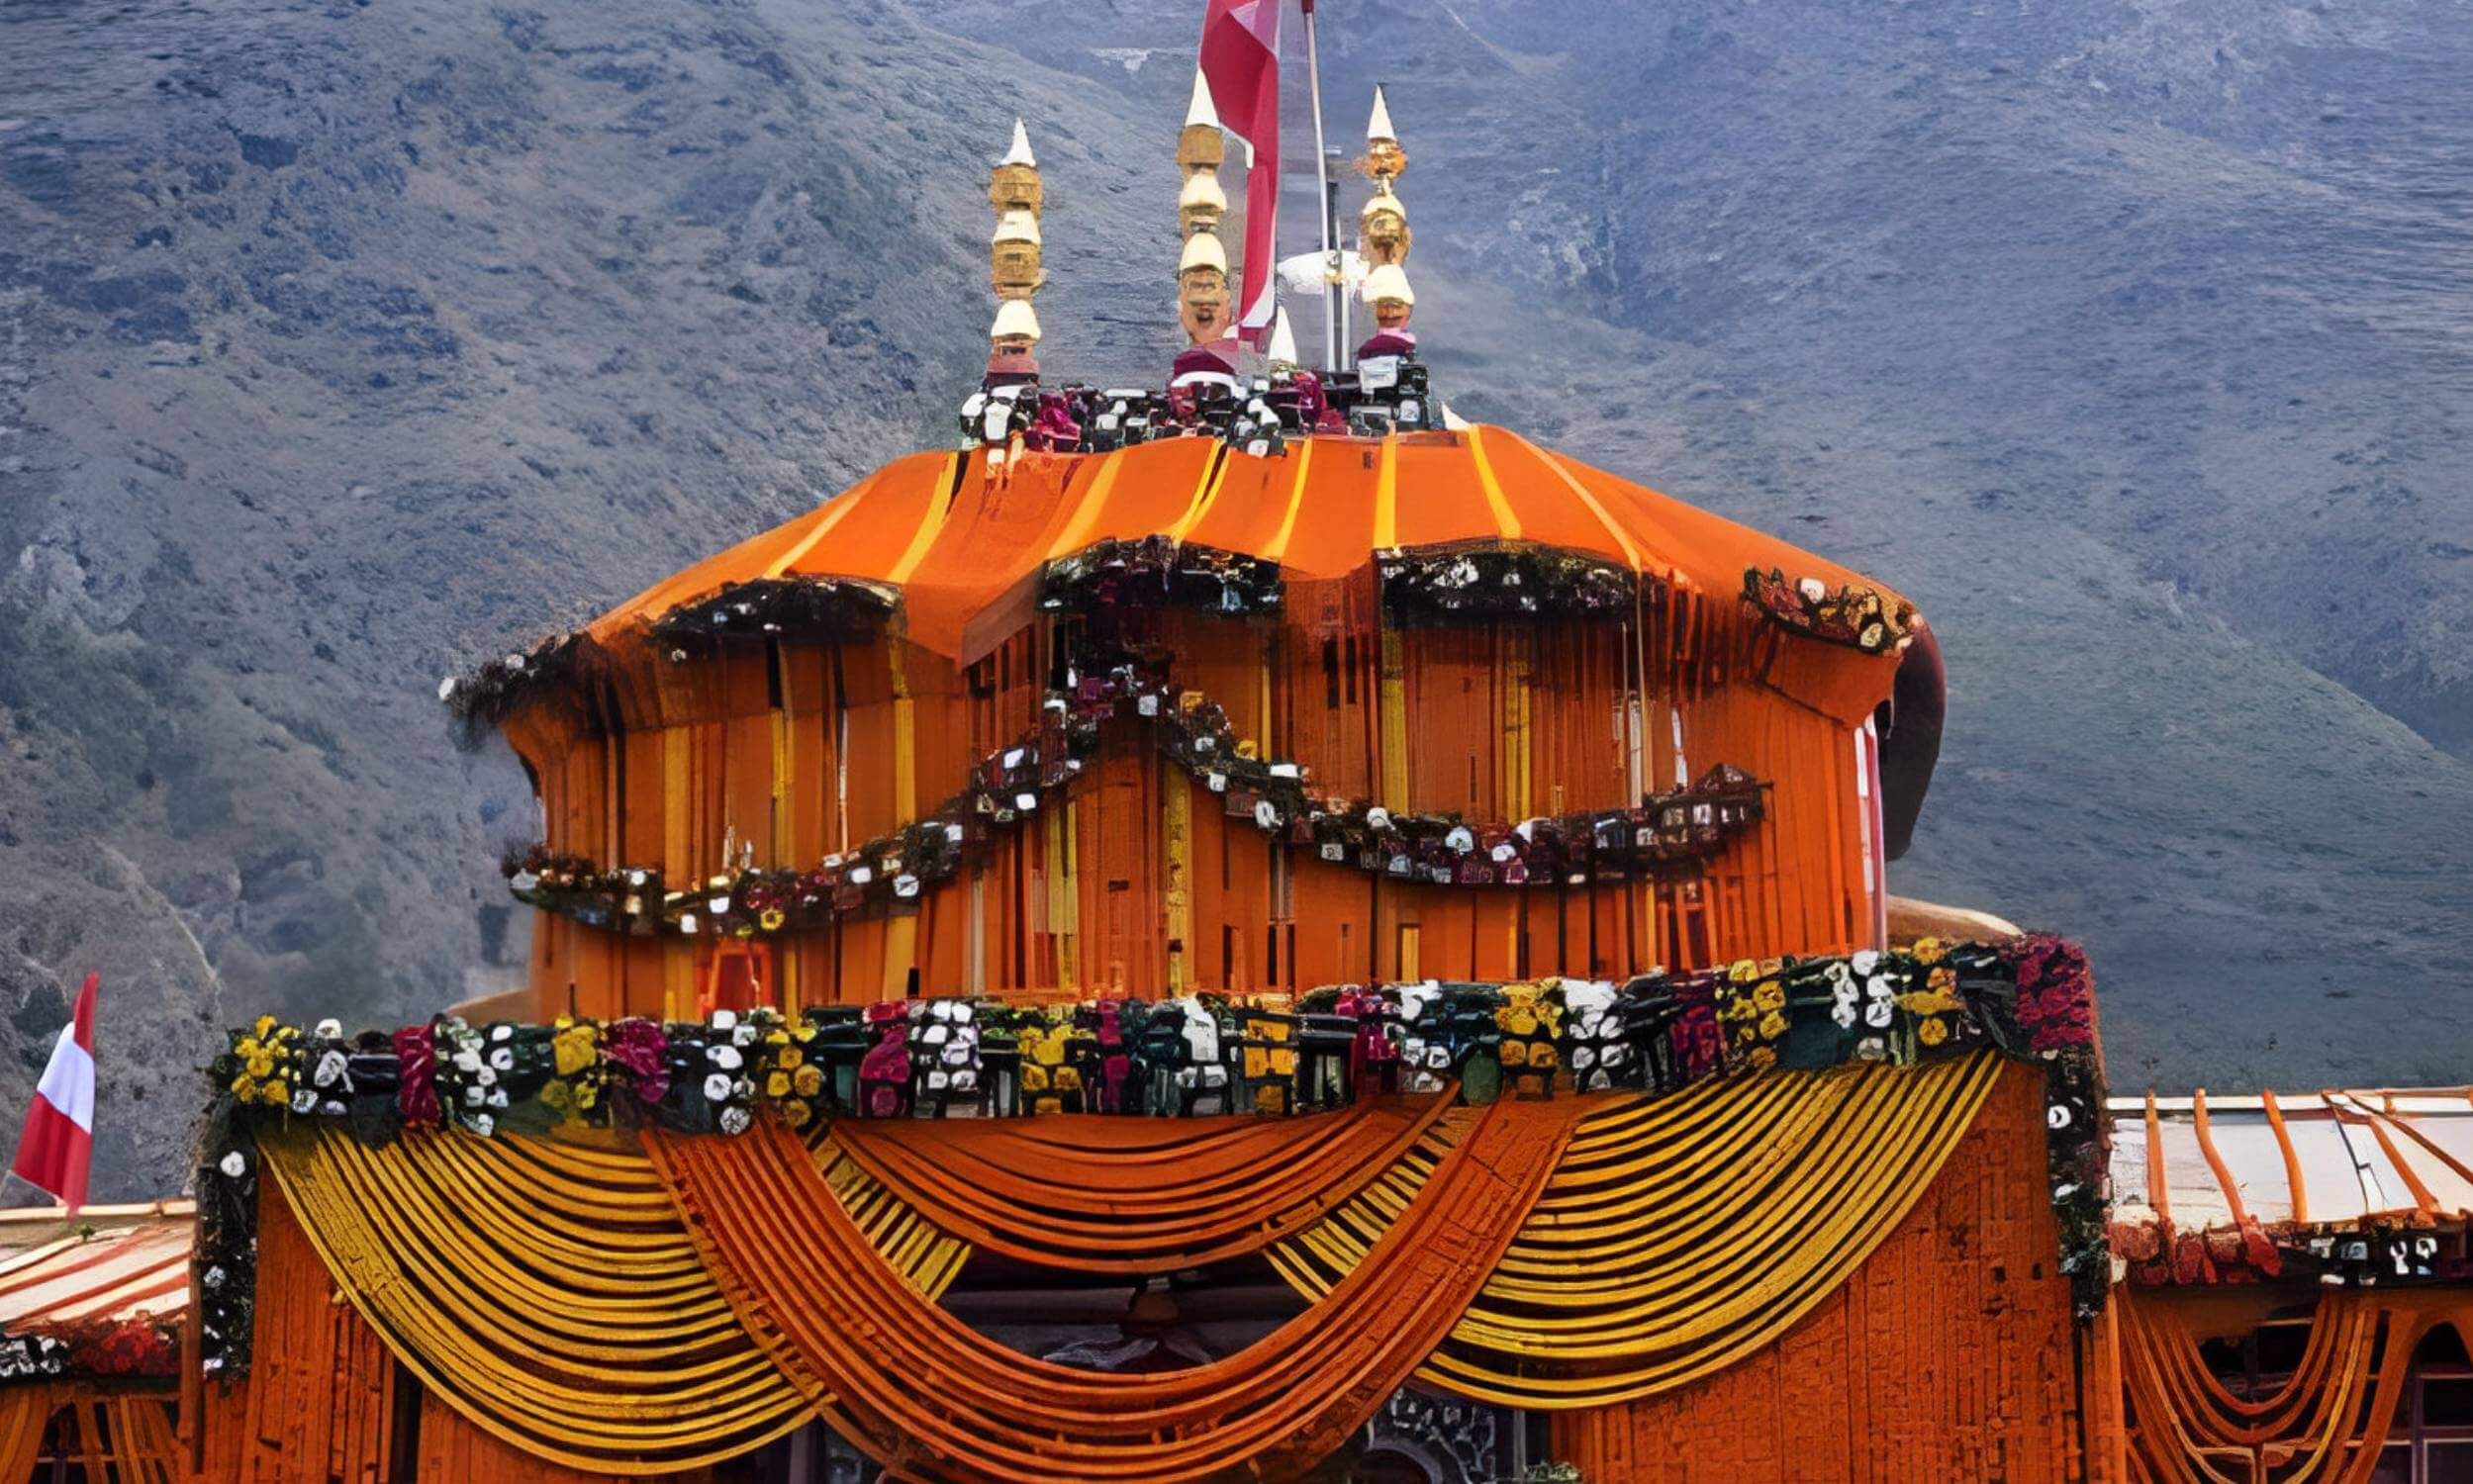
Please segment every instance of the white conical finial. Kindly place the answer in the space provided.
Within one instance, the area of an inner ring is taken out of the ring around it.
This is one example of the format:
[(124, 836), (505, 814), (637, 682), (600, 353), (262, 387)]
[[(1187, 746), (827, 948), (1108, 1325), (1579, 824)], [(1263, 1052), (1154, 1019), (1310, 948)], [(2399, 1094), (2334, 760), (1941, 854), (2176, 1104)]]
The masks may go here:
[(1006, 154), (999, 163), (1004, 165), (1019, 165), (1036, 167), (1036, 161), (1029, 142), (1023, 121), (1017, 118), (1014, 124), (1010, 146)]
[(1397, 137), (1389, 116), (1382, 88), (1378, 84), (1367, 136), (1370, 141), (1396, 140)]
[(1276, 366), (1291, 366), (1299, 364), (1297, 349), (1284, 306), (1275, 308), (1275, 319), (1267, 353), (1269, 361)]
[(1201, 126), (1218, 129), (1221, 125), (1212, 103), (1207, 83), (1198, 65), (1195, 71), (1191, 103), (1185, 123), (1186, 127)]

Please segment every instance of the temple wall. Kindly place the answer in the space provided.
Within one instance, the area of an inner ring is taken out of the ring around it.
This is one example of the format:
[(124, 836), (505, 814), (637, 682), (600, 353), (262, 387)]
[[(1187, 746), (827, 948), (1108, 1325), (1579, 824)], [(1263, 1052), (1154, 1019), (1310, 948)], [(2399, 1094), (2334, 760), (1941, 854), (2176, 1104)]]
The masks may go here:
[[(1841, 952), (1869, 944), (1872, 916), (1854, 722), (1778, 686), (1759, 624), (1734, 608), (1691, 601), (1634, 622), (1384, 627), (1363, 583), (1303, 584), (1277, 620), (1171, 611), (1141, 614), (1175, 655), (1176, 684), (1216, 700), (1265, 757), (1306, 764), (1318, 788), (1484, 823), (1624, 806), (1728, 763), (1769, 784), (1766, 820), (1692, 880), (1571, 888), (1416, 885), (1315, 861), (1309, 850), (1274, 842), (1157, 752), (1139, 721), (1119, 721), (1065, 801), (996, 840), (985, 864), (923, 893), (916, 911), (772, 939), (757, 962), (787, 1003), (845, 1003), (922, 993), (1085, 994), (1287, 989), (1366, 979), (1609, 977), (1756, 956)], [(1059, 638), (1040, 617), (965, 668), (907, 642), (742, 644), (611, 680), (577, 717), (527, 716), (506, 729), (537, 779), (548, 845), (608, 865), (658, 867), (675, 889), (725, 870), (725, 841), (762, 866), (804, 867), (935, 809), (979, 760), (1035, 732)], [(542, 1013), (684, 1015), (713, 957), (711, 942), (626, 938), (544, 914), (533, 936), (531, 975)]]
[(2001, 1480), (2016, 1484), (2082, 1478), (2079, 1384), (2068, 1285), (2056, 1269), (2057, 1232), (2045, 1185), (2044, 1102), (2037, 1070), (2011, 1066), (1978, 1118), (1906, 1221), (1841, 1289), (1769, 1348), (1705, 1380), (1647, 1400), (1554, 1417), (1552, 1456), (1576, 1463), (1589, 1481), (1792, 1481)]

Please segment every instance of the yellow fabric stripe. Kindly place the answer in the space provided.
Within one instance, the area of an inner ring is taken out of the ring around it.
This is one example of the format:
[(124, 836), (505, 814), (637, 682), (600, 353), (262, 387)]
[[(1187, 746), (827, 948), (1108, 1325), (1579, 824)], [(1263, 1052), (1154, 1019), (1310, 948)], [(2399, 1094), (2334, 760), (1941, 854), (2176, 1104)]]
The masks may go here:
[(1410, 808), (1407, 746), (1407, 721), (1404, 689), (1404, 641), (1399, 631), (1385, 628), (1379, 635), (1379, 681), (1380, 775), (1383, 805), (1396, 813)]
[(1506, 431), (1506, 435), (1520, 441), (1539, 461), (1556, 474), (1592, 514), (1624, 553), (1627, 563), (1637, 570), (1641, 568), (1640, 552), (1621, 524), (1612, 517), (1598, 499), (1574, 477), (1557, 455), (1537, 447), (1515, 432)]
[(1386, 434), (1381, 438), (1377, 482), (1373, 546), (1378, 550), (1387, 550), (1397, 546), (1397, 457), (1398, 439), (1396, 434)]
[(874, 487), (882, 474), (881, 469), (851, 490), (826, 505), (807, 534), (764, 569), (766, 579), (780, 579), (810, 551), (856, 508), (860, 502)]
[(1521, 539), (1522, 527), (1517, 514), (1508, 501), (1492, 469), (1483, 445), (1481, 427), (1473, 426), (1465, 430), (1463, 437), (1480, 486), (1495, 521), (1500, 539), (1514, 541)]
[(1210, 458), (1202, 483), (1198, 485), (1187, 510), (1166, 532), (1171, 540), (1182, 542), (1211, 508), (1224, 484), (1229, 461), (1224, 446)]
[[(1627, 1100), (1592, 1118), (1569, 1147), (1549, 1187), (1483, 1289), (1419, 1377), (1453, 1393), (1491, 1403), (1536, 1409), (1591, 1408), (1653, 1395), (1701, 1380), (1774, 1341), (1852, 1274), (1923, 1195), (2010, 1064), (1989, 1052), (1925, 1067), (1766, 1072), (1660, 1098)], [(1432, 1150), (1421, 1147), (1394, 1171), (1313, 1228), (1271, 1249), (1273, 1266), (1308, 1300), (1320, 1297), (1359, 1263), (1434, 1166)]]
[(1307, 436), (1293, 445), (1294, 475), (1290, 497), (1282, 522), (1272, 539), (1259, 554), (1266, 560), (1275, 563), (1281, 562), (1296, 527), (1305, 496), (1310, 465), (1317, 440)]
[(945, 467), (940, 484), (930, 493), (925, 513), (907, 548), (887, 575), (886, 581), (898, 586), (907, 581), (934, 542), (958, 498), (958, 482), (963, 454), (953, 454)]
[(1075, 506), (1072, 518), (1047, 551), (1045, 559), (1051, 561), (1080, 550), (1089, 543), (1089, 533), (1096, 525), (1106, 509), (1113, 486), (1121, 469), (1125, 451), (1120, 449), (1104, 455), (1094, 478), (1092, 488)]

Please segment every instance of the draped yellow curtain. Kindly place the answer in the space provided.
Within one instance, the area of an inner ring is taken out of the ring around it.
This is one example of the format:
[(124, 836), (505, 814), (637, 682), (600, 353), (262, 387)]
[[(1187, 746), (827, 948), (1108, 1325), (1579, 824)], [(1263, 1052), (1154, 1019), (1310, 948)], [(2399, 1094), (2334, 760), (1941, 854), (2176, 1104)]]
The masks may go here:
[[(1418, 1375), (1422, 1381), (1473, 1399), (1531, 1409), (1593, 1408), (1656, 1394), (1707, 1377), (1771, 1342), (1836, 1289), (1900, 1222), (1941, 1168), (2009, 1063), (1989, 1052), (1921, 1067), (1780, 1071), (1707, 1084), (1669, 1096), (1591, 1100), (1592, 1112), (1480, 1292)], [(1347, 1280), (1412, 1202), (1434, 1159), (1432, 1142), (1319, 1227), (1270, 1249), (1271, 1261), (1299, 1293), (1317, 1299)]]
[(1482, 1110), (1367, 1258), (1305, 1313), (1242, 1352), (1211, 1364), (1156, 1375), (1117, 1375), (1042, 1363), (981, 1337), (923, 1296), (879, 1256), (827, 1191), (804, 1145), (770, 1123), (742, 1140), (648, 1135), (647, 1147), (721, 1286), (775, 1361), (827, 1420), (898, 1478), (927, 1480), (1075, 1481), (1202, 1479), (1242, 1469), (1267, 1477), (1289, 1477), (1334, 1448), (1397, 1388), (1459, 1316), (1533, 1203), (1569, 1138), (1579, 1104), (1499, 1103)]
[[(265, 1159), (340, 1290), (428, 1389), (479, 1427), (539, 1458), (606, 1473), (662, 1474), (727, 1458), (798, 1425), (808, 1409), (751, 1340), (714, 1287), (660, 1182), (639, 1153), (563, 1142), (420, 1133), (378, 1151), (327, 1129), (268, 1143)], [(903, 1282), (941, 1292), (965, 1252), (960, 1243), (926, 1229), (864, 1179), (845, 1179), (827, 1197), (864, 1244), (890, 1253)]]
[(1043, 1266), (1148, 1274), (1195, 1266), (1258, 1251), (1271, 1241), (1308, 1226), (1396, 1163), (1428, 1132), (1453, 1099), (1450, 1094), (1370, 1099), (1339, 1111), (1290, 1118), (1227, 1117), (1159, 1120), (1074, 1114), (1023, 1120), (840, 1120), (818, 1153), (826, 1170), (854, 1164), (938, 1229), (967, 1239), (976, 1247)]
[(2235, 1397), (2208, 1370), (2197, 1337), (2168, 1300), (2148, 1298), (2126, 1286), (2115, 1289), (2131, 1477), (2162, 1484), (2252, 1484), (2257, 1481), (2362, 1484), (2371, 1477), (2402, 1399), (2415, 1348), (2430, 1329), (2445, 1322), (2473, 1342), (2473, 1299), (2445, 1290), (2330, 1290), (2320, 1298), (2302, 1359), (2277, 1393), (2252, 1400)]

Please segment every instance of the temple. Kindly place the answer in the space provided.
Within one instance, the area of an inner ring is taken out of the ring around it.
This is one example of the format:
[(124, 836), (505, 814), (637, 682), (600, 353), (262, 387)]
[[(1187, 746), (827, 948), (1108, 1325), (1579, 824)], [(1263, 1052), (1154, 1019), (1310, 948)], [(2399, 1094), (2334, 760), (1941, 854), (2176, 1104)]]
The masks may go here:
[(1218, 118), (1197, 81), (1169, 254), (1186, 338), (1154, 390), (1089, 386), (1042, 371), (1036, 297), (1048, 201), (1025, 128), (992, 171), (990, 359), (949, 446), (900, 457), (824, 503), (440, 691), (462, 725), (511, 745), (538, 792), (539, 836), (503, 863), (532, 921), (527, 986), (404, 1028), (255, 1020), (213, 1048), (194, 1203), (126, 1210), (82, 1235), (30, 1225), (0, 1265), (0, 1478), (261, 1481), (1425, 1480), (2441, 1480), (2468, 1466), (2473, 1104), (2462, 1090), (2114, 1101), (2106, 1093), (2089, 965), (2066, 940), (1891, 892), (1934, 770), (1945, 687), (1931, 626), (1887, 584), (1437, 403), (1408, 321), (1405, 156), (1378, 95), (1359, 250), (1374, 327), (1350, 365), (1302, 366), (1284, 323), (1264, 357), (1231, 333)]

